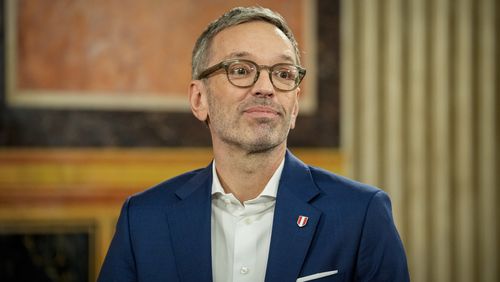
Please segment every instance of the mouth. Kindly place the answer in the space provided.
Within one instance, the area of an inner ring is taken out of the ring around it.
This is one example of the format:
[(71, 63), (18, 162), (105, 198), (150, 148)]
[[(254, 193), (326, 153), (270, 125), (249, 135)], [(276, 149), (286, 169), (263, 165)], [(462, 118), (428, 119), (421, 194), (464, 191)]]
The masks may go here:
[(254, 118), (274, 118), (280, 115), (279, 111), (276, 110), (270, 107), (264, 106), (253, 106), (248, 108), (247, 108), (242, 112), (247, 115)]

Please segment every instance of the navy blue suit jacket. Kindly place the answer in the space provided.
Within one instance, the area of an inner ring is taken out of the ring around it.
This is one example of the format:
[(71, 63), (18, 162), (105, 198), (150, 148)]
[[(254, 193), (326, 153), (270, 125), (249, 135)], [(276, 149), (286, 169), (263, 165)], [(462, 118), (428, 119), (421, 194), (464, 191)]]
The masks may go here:
[[(352, 181), (323, 170), (306, 165), (287, 152), (277, 195), (266, 276), (266, 281), (296, 281), (298, 277), (336, 270), (336, 274), (312, 281), (409, 281), (406, 259), (402, 243), (393, 222), (390, 200), (384, 192), (373, 187)], [(129, 198), (123, 206), (117, 225), (115, 234), (100, 273), (98, 281), (104, 282), (113, 281), (142, 281), (146, 282), (163, 281), (212, 281), (211, 250), (211, 196), (212, 174), (211, 166), (179, 176)], [(296, 224), (300, 215), (309, 217), (307, 224), (301, 228)]]

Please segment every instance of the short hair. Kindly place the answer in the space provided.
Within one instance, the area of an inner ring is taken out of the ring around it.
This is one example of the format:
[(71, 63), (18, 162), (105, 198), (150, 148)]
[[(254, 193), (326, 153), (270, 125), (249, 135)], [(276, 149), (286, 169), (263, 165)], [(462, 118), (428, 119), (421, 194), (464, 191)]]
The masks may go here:
[(237, 7), (230, 10), (208, 25), (204, 32), (199, 36), (194, 46), (192, 54), (192, 79), (198, 79), (199, 74), (207, 67), (211, 44), (213, 39), (218, 33), (227, 28), (241, 24), (254, 21), (261, 21), (269, 23), (275, 26), (285, 34), (293, 46), (297, 62), (300, 66), (300, 56), (297, 42), (291, 30), (282, 16), (276, 12), (266, 8), (257, 6), (255, 7)]

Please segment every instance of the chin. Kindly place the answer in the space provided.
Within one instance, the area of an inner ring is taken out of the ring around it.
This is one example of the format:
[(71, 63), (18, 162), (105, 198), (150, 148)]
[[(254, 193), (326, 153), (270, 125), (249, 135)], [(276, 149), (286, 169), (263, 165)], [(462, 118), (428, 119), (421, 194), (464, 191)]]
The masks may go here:
[(250, 154), (256, 154), (268, 152), (277, 147), (277, 145), (271, 146), (259, 145), (255, 145), (257, 146), (253, 146), (246, 148), (246, 151)]
[(269, 151), (274, 149), (283, 143), (283, 141), (281, 140), (273, 140), (272, 138), (268, 138), (268, 136), (265, 137), (260, 139), (259, 139), (254, 142), (248, 143), (244, 146), (246, 150), (250, 153), (261, 153)]

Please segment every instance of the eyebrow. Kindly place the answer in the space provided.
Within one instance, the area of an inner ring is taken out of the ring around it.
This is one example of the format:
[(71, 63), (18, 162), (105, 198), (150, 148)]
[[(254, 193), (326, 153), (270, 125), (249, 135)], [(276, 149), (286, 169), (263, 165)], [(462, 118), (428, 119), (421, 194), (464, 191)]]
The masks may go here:
[[(239, 58), (243, 58), (247, 57), (252, 56), (249, 52), (243, 51), (236, 51), (238, 52), (233, 52), (223, 58), (224, 60), (226, 59)], [(286, 55), (287, 54), (282, 54), (278, 57), (281, 59), (285, 61), (287, 61), (294, 64), (296, 63), (292, 56)]]

